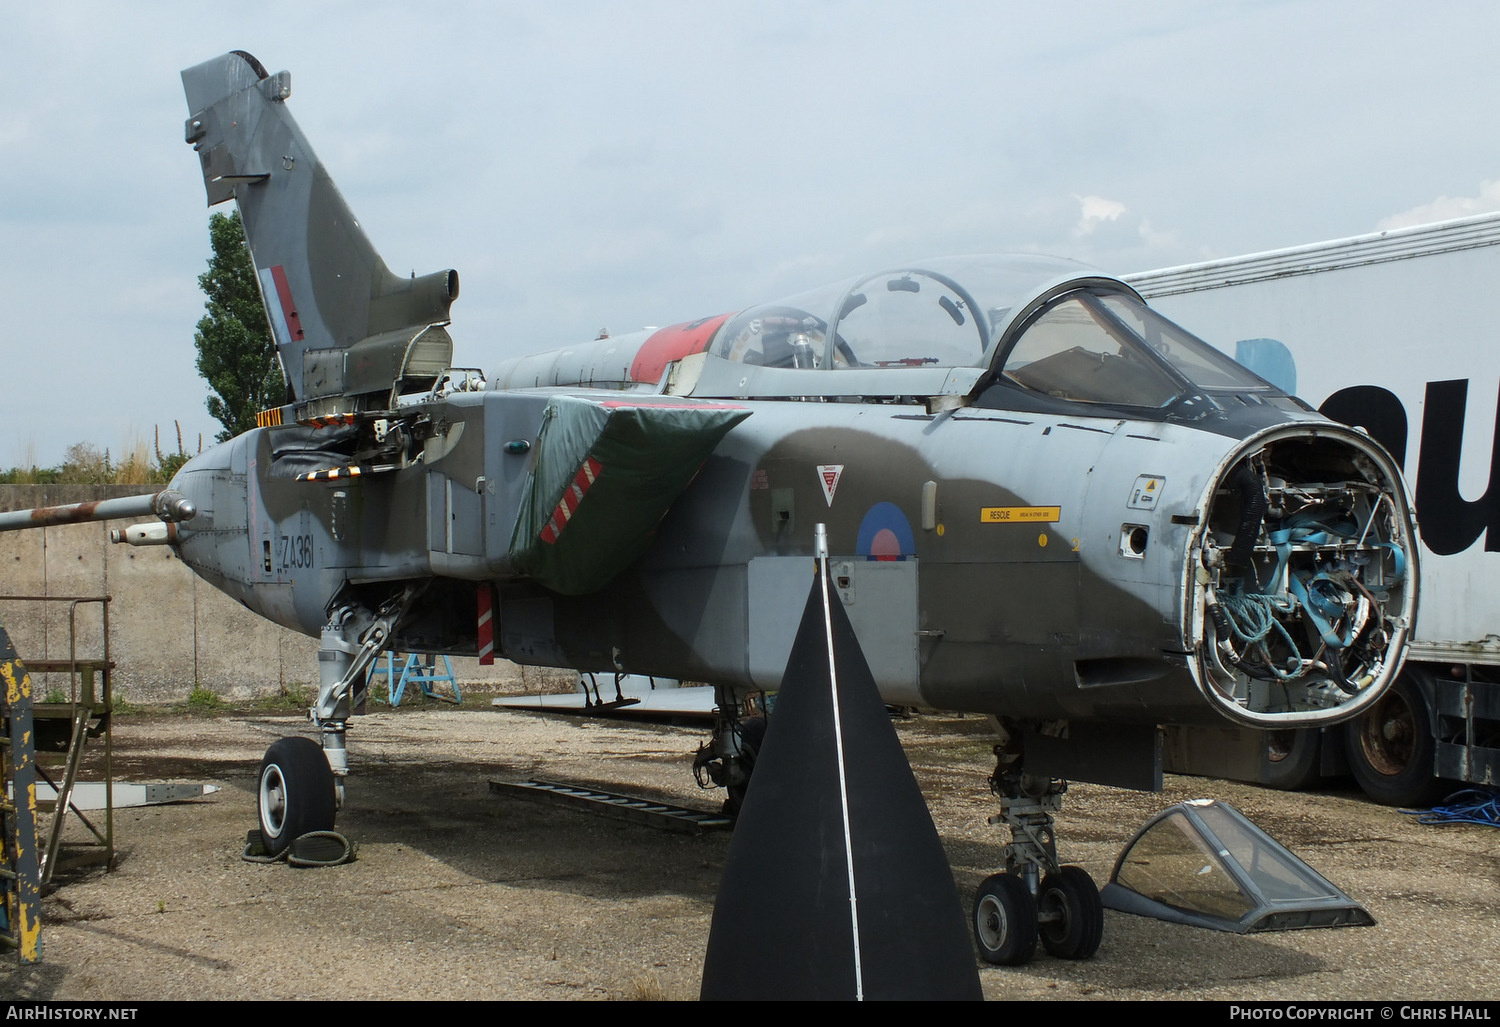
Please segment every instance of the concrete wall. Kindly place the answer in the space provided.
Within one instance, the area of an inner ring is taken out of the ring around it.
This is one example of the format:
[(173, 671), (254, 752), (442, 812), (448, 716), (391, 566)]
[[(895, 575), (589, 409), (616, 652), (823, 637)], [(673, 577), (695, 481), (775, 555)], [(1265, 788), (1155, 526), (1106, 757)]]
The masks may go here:
[[(317, 640), (280, 627), (258, 617), (198, 578), (166, 546), (141, 548), (108, 543), (108, 531), (142, 519), (0, 532), (0, 616), (22, 659), (67, 659), (70, 642), (68, 602), (29, 603), (3, 598), (18, 596), (109, 596), (110, 655), (117, 665), (113, 680), (115, 695), (139, 704), (183, 700), (197, 684), (226, 697), (238, 698), (275, 693), (287, 686), (317, 686)], [(0, 510), (7, 511), (135, 495), (149, 490), (146, 486), (0, 485)], [(474, 659), (453, 659), (454, 670), (462, 685), (487, 691), (554, 690), (567, 684), (554, 672), (521, 669), (506, 662), (483, 668)], [(75, 608), (78, 658), (96, 658), (102, 651), (101, 604), (87, 603)], [(38, 691), (68, 687), (64, 677), (39, 680)]]

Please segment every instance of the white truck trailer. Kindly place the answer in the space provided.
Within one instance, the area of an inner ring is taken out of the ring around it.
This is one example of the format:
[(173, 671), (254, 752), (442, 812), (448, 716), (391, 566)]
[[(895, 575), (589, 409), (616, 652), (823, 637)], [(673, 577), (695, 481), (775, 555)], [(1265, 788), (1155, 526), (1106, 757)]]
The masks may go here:
[(1297, 788), (1347, 769), (1372, 798), (1393, 805), (1421, 805), (1443, 795), (1447, 781), (1500, 784), (1500, 454), (1497, 390), (1500, 386), (1500, 213), (1472, 217), (1125, 276), (1152, 306), (1334, 419), (1361, 426), (1397, 457), (1412, 485), (1421, 536), (1421, 596), (1416, 630), (1405, 670), (1385, 699), (1352, 723), (1318, 732), (1255, 737), (1255, 733), (1181, 734), (1168, 739), (1168, 767)]

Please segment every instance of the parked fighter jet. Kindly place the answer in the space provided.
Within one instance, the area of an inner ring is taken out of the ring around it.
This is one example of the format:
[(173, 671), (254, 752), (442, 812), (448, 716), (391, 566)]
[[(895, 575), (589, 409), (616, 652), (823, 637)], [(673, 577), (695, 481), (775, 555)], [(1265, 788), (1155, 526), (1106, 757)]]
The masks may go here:
[(346, 722), (367, 665), (385, 648), (712, 682), (720, 697), (709, 768), (718, 782), (742, 792), (753, 755), (735, 697), (778, 685), (798, 623), (815, 525), (826, 524), (838, 591), (886, 702), (994, 714), (1001, 732), (993, 785), (1013, 834), (1006, 871), (985, 881), (974, 910), (981, 951), (994, 962), (1028, 959), (1038, 936), (1060, 956), (1091, 955), (1103, 917), (1088, 875), (1058, 865), (1051, 822), (1067, 777), (1149, 789), (1160, 785), (1160, 724), (1227, 721), (1254, 728), (1312, 727), (1348, 717), (1378, 698), (1398, 670), (1415, 616), (1418, 588), (1411, 514), (1397, 465), (1365, 434), (1328, 421), (1154, 312), (1122, 281), (1072, 262), (1029, 255), (940, 259), (869, 274), (767, 304), (504, 363), (490, 374), (454, 367), (448, 315), (459, 288), (454, 270), (406, 279), (389, 273), (288, 112), (290, 78), (237, 51), (182, 72), (190, 112), (185, 135), (200, 157), (209, 203), (238, 202), (293, 402), (261, 414), (258, 428), (189, 461), (171, 485), (186, 500), (157, 503), (163, 519), (120, 534), (134, 544), (169, 544), (199, 575), (267, 618), (319, 638), (321, 753), (306, 739), (281, 739), (267, 751), (260, 778), (261, 831), (274, 851), (305, 830), (330, 827), (346, 763)]

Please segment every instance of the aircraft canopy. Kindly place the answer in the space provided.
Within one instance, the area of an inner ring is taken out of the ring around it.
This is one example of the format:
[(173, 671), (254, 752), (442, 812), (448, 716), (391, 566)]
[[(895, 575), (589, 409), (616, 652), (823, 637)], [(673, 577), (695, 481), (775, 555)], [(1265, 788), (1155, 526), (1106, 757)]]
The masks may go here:
[(1269, 384), (1144, 305), (1129, 287), (1072, 261), (1030, 254), (944, 258), (855, 278), (740, 312), (718, 329), (709, 351), (733, 362), (780, 368), (823, 369), (997, 366), (1005, 379), (1026, 389), (1076, 401), (1159, 408), (1188, 393), (1221, 390), (1274, 391)]

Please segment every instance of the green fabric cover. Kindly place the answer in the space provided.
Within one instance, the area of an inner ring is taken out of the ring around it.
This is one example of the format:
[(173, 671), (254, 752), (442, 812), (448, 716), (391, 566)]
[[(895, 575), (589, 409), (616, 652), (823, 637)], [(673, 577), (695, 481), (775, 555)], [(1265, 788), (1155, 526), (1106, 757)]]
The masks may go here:
[[(558, 593), (576, 595), (601, 589), (646, 551), (663, 516), (725, 434), (751, 413), (743, 407), (663, 397), (598, 397), (556, 396), (547, 404), (510, 550), (513, 568)], [(571, 517), (561, 515), (559, 505), (566, 498)], [(587, 461), (593, 477), (579, 473)]]

